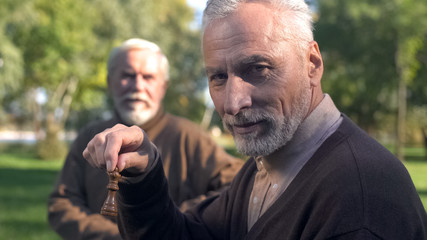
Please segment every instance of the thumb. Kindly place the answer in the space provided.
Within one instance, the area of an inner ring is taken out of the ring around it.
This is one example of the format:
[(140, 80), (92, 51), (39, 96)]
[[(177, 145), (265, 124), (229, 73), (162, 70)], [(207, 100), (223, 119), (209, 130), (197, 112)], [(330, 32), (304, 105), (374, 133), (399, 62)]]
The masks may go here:
[(118, 156), (118, 161), (117, 166), (120, 173), (123, 169), (127, 169), (125, 170), (133, 175), (135, 175), (140, 174), (144, 172), (148, 165), (149, 158), (149, 154), (141, 154), (138, 152), (126, 152), (128, 153), (123, 153)]

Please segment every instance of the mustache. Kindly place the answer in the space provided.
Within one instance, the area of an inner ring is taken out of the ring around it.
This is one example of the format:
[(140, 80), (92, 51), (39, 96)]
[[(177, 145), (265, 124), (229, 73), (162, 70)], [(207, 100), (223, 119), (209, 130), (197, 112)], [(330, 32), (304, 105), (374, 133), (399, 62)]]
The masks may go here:
[(132, 100), (142, 101), (149, 105), (151, 105), (151, 101), (147, 96), (145, 93), (131, 92), (125, 94), (121, 96), (120, 96), (118, 100), (121, 102)]
[(274, 121), (274, 117), (271, 113), (257, 109), (246, 109), (241, 111), (237, 114), (233, 116), (234, 115), (225, 114), (223, 117), (223, 124), (228, 128), (232, 126), (233, 125), (242, 125), (246, 124), (255, 123), (261, 121), (273, 122)]

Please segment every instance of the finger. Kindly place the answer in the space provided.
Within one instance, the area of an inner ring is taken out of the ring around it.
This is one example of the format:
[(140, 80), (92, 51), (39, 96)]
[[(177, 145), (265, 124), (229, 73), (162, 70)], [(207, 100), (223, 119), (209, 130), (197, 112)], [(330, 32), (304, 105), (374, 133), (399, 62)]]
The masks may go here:
[[(144, 133), (140, 128), (135, 126), (133, 127), (118, 126), (114, 128), (118, 131), (111, 132), (108, 134), (107, 139), (105, 153), (104, 157), (106, 161), (109, 171), (110, 169), (109, 161), (111, 164), (111, 170), (117, 166), (120, 171), (130, 166), (134, 166), (137, 162), (125, 163), (129, 160), (122, 162), (121, 158), (119, 158), (119, 154), (121, 155), (123, 154), (137, 151), (143, 142), (144, 137)], [(136, 161), (139, 159), (129, 159), (132, 161)]]
[(95, 136), (96, 137), (92, 140), (93, 142), (93, 148), (91, 148), (92, 157), (96, 162), (98, 167), (105, 168), (105, 161), (103, 155), (105, 154), (103, 154), (105, 150), (105, 137), (103, 134), (99, 134)]
[(84, 151), (83, 150), (83, 155), (88, 162), (93, 167), (99, 168), (97, 161), (94, 154), (95, 150), (95, 149), (93, 141), (90, 141)]
[(89, 153), (88, 147), (86, 147), (83, 152), (83, 156), (92, 167), (96, 167), (92, 164), (93, 159), (91, 158), (90, 151)]
[(148, 154), (142, 155), (138, 152), (130, 152), (126, 153), (123, 153), (118, 156), (118, 162), (117, 166), (119, 171), (120, 172), (125, 169), (126, 169), (130, 172), (137, 174), (144, 172), (148, 164), (148, 160), (149, 156)]
[(110, 132), (111, 130), (112, 129), (108, 128), (102, 132), (95, 135), (92, 139), (87, 145), (86, 149), (83, 152), (84, 156), (91, 166), (98, 168), (105, 168), (105, 163), (103, 159), (103, 157), (98, 157), (104, 155), (99, 153), (104, 152), (105, 146), (102, 145), (105, 143), (105, 137), (106, 133)]
[(104, 155), (105, 155), (106, 143), (106, 139), (108, 134), (112, 132), (114, 132), (120, 129), (126, 128), (127, 127), (121, 124), (118, 124), (114, 126), (115, 127), (105, 129), (103, 132), (96, 134), (93, 138), (88, 144), (83, 152), (83, 157), (88, 161), (91, 166), (98, 168), (106, 168), (106, 161)]
[(120, 150), (122, 147), (122, 140), (123, 136), (121, 130), (116, 131), (108, 133), (106, 136), (106, 140), (105, 147), (103, 154), (103, 157), (105, 160), (107, 171), (113, 171), (117, 165), (117, 161)]
[[(122, 147), (121, 152), (125, 152), (136, 151), (140, 148), (143, 147), (144, 140), (145, 138), (149, 139), (148, 138), (141, 128), (136, 126), (132, 126), (124, 129), (126, 136), (123, 140), (123, 146), (125, 147)], [(148, 139), (147, 142), (149, 142)]]

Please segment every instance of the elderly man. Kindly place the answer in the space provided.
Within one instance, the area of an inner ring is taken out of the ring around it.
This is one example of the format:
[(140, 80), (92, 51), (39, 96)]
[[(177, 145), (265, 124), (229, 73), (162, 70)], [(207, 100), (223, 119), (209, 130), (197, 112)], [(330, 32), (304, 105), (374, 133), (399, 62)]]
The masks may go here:
[(113, 119), (94, 123), (83, 129), (73, 144), (57, 183), (49, 199), (49, 222), (53, 229), (65, 239), (120, 239), (117, 224), (99, 214), (102, 205), (107, 195), (108, 176), (105, 171), (93, 168), (84, 160), (82, 153), (88, 142), (98, 133), (119, 123), (140, 126), (147, 134), (149, 138), (157, 147), (162, 159), (165, 173), (169, 180), (169, 193), (173, 201), (183, 209), (187, 208), (192, 205), (228, 185), (243, 163), (243, 161), (231, 157), (213, 142), (208, 134), (203, 132), (197, 125), (189, 121), (164, 112), (161, 103), (167, 87), (168, 73), (168, 61), (156, 44), (140, 39), (130, 39), (111, 51), (108, 63), (108, 88), (113, 98), (116, 115)]
[(410, 177), (403, 165), (389, 152), (355, 125), (349, 118), (339, 112), (330, 97), (322, 92), (321, 83), (323, 64), (318, 45), (313, 39), (310, 12), (303, 0), (209, 0), (204, 13), (203, 51), (211, 96), (226, 128), (233, 134), (238, 150), (251, 156), (235, 178), (229, 189), (218, 196), (210, 198), (183, 214), (171, 205), (159, 155), (140, 128), (134, 127), (129, 128), (119, 125), (96, 136), (84, 151), (85, 158), (94, 166), (111, 170), (117, 166), (126, 179), (119, 192), (119, 225), (121, 233), (127, 239), (361, 239), (426, 239), (427, 216)]

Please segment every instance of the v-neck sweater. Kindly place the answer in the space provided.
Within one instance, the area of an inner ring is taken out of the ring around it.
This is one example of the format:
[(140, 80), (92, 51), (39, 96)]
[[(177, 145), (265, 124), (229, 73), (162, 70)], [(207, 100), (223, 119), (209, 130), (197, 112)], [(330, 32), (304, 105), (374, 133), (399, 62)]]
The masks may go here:
[(281, 147), (280, 152), (280, 156), (273, 159), (276, 162), (270, 163), (265, 157), (255, 157), (256, 164), (258, 170), (255, 176), (255, 180), (250, 199), (248, 210), (248, 229), (250, 229), (259, 218), (277, 199), (286, 189), (304, 165), (328, 137), (335, 132), (341, 123), (342, 119), (339, 111), (328, 94), (324, 94), (322, 101), (319, 104), (299, 126), (292, 138), (286, 145)]
[(136, 184), (121, 183), (118, 199), (120, 212), (119, 225), (122, 236), (127, 239), (283, 239), (291, 240), (304, 239), (310, 240), (317, 239), (427, 239), (427, 215), (410, 177), (403, 164), (392, 154), (359, 128), (344, 114), (342, 124), (319, 148), (301, 170), (285, 191), (258, 220), (248, 232), (247, 227), (247, 212), (249, 199), (254, 181), (254, 173), (257, 169), (254, 159), (249, 159), (234, 180), (230, 188), (219, 196), (207, 199), (196, 207), (183, 214), (174, 206), (167, 193), (167, 182), (163, 174), (161, 163), (157, 164), (144, 180)]

